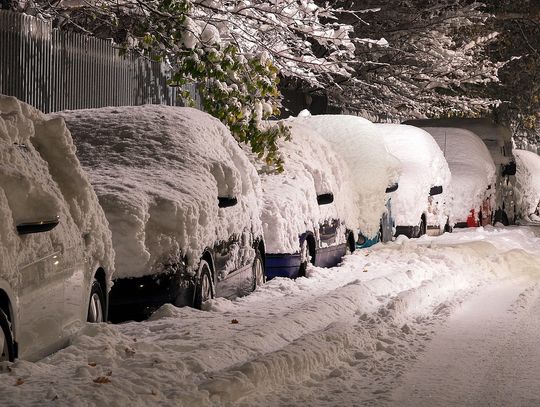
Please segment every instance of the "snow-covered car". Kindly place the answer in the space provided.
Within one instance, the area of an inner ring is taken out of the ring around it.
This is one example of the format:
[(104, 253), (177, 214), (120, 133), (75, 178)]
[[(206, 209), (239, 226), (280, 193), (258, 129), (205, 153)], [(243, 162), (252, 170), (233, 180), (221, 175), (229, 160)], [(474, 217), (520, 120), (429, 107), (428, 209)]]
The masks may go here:
[(95, 194), (75, 155), (72, 139), (61, 118), (51, 119), (35, 109), (14, 98), (0, 95), (0, 356), (0, 360), (12, 360), (17, 357), (29, 360), (36, 360), (67, 345), (70, 337), (85, 321), (100, 322), (107, 318), (107, 298), (114, 261), (111, 236), (106, 219)]
[(540, 156), (536, 153), (524, 150), (517, 149), (513, 151), (516, 161), (517, 168), (516, 177), (516, 186), (515, 184), (517, 211), (520, 219), (527, 220), (531, 220), (536, 222), (540, 221)]
[(515, 219), (515, 210), (514, 191), (516, 168), (516, 163), (512, 151), (513, 147), (512, 136), (510, 129), (504, 126), (494, 123), (491, 119), (485, 118), (445, 118), (441, 119), (431, 119), (411, 120), (403, 123), (422, 128), (427, 127), (435, 127), (458, 128), (468, 130), (480, 137), (488, 149), (496, 167), (496, 176), (493, 205), (495, 212), (493, 215), (493, 223), (500, 222), (507, 225)]
[(449, 204), (449, 226), (454, 227), (469, 227), (484, 226), (492, 223), (493, 206), (496, 177), (496, 168), (491, 155), (486, 146), (477, 135), (467, 129), (440, 127), (422, 127), (425, 131), (429, 132), (436, 141), (443, 152), (451, 172), (451, 180), (450, 184), (451, 200)]
[(225, 126), (209, 115), (196, 109), (154, 105), (135, 107), (104, 108), (61, 112), (74, 139), (81, 162), (89, 175), (111, 227), (116, 256), (116, 268), (111, 296), (111, 320), (143, 317), (165, 303), (201, 307), (205, 301), (214, 297), (233, 297), (247, 294), (264, 282), (264, 259), (265, 253), (259, 207), (260, 181), (255, 169)]
[(266, 271), (268, 278), (279, 277), (288, 277), (293, 278), (304, 275), (308, 262), (321, 267), (331, 267), (338, 263), (347, 250), (351, 252), (355, 250), (355, 233), (359, 210), (353, 199), (353, 189), (347, 167), (323, 138), (316, 132), (293, 119), (281, 122), (290, 128), (291, 136), (289, 141), (279, 140), (279, 146), (284, 162), (284, 171), (280, 173), (265, 173), (263, 164), (254, 157), (254, 162), (260, 169), (263, 191), (263, 205), (261, 217), (267, 249), (266, 262)]
[(405, 235), (409, 237), (417, 237), (426, 233), (431, 234), (440, 234), (446, 226), (448, 214), (446, 204), (448, 197), (448, 188), (450, 181), (450, 170), (442, 152), (438, 145), (430, 134), (423, 130), (412, 126), (396, 124), (375, 124), (389, 151), (401, 161), (402, 171), (399, 180), (399, 188), (392, 195), (392, 212), (396, 226), (396, 235)]
[(312, 116), (304, 110), (294, 121), (299, 124), (317, 132), (322, 138), (328, 142), (339, 158), (349, 169), (351, 190), (349, 195), (358, 208), (356, 248), (369, 247), (380, 240), (387, 241), (392, 239), (391, 195), (397, 188), (401, 164), (397, 158), (389, 153), (384, 142), (378, 134), (376, 126), (368, 120), (358, 116), (346, 115), (318, 115)]

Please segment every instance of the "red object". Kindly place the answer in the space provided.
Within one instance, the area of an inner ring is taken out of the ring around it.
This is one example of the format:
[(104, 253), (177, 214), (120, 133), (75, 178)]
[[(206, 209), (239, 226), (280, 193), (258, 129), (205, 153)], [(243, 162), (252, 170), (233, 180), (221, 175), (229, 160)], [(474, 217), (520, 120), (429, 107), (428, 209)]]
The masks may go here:
[(476, 210), (472, 209), (471, 210), (468, 217), (467, 218), (467, 227), (477, 227), (478, 225), (477, 219), (476, 218), (475, 211)]

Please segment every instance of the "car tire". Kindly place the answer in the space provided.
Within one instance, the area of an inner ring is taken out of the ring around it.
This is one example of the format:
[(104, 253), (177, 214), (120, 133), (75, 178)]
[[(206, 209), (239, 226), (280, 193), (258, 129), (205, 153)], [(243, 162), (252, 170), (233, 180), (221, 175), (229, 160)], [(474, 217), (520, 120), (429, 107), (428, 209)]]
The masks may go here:
[(353, 253), (356, 249), (356, 244), (354, 238), (354, 236), (352, 232), (350, 232), (347, 237), (346, 248), (346, 250), (345, 255), (349, 255)]
[(419, 229), (418, 234), (416, 237), (420, 237), (426, 234), (427, 226), (426, 228), (426, 223), (424, 219), (424, 217), (422, 217), (419, 225)]
[(15, 358), (15, 346), (10, 322), (3, 310), (0, 309), (0, 362), (5, 361), (9, 361), (13, 362)]
[(87, 322), (93, 323), (97, 323), (104, 322), (105, 310), (105, 297), (101, 285), (97, 279), (94, 279), (92, 285), (90, 294), (90, 298), (88, 308), (87, 318)]
[(208, 300), (213, 299), (215, 294), (211, 270), (210, 266), (206, 260), (201, 259), (199, 269), (198, 277), (195, 290), (194, 307), (198, 309), (201, 309), (204, 302)]
[(266, 277), (264, 267), (264, 262), (260, 253), (259, 250), (256, 250), (256, 253), (252, 268), (253, 274), (253, 291), (255, 291), (258, 287), (263, 285), (266, 281)]

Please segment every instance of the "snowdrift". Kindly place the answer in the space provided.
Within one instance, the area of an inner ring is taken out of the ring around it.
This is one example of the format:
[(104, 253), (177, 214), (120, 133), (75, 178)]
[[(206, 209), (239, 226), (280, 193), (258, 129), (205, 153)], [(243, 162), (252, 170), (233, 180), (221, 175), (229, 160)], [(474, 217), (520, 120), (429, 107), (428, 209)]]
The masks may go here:
[[(232, 234), (242, 235), (247, 228), (251, 228), (255, 236), (262, 235), (258, 202), (260, 191), (260, 181), (254, 168), (224, 125), (209, 115), (195, 109), (153, 105), (146, 106), (105, 108), (62, 112), (75, 140), (81, 161), (89, 174), (111, 226), (117, 257), (115, 278), (139, 277), (164, 271), (164, 264), (174, 264), (186, 257), (191, 272), (206, 247), (212, 247), (216, 242), (229, 239)], [(238, 204), (229, 208), (218, 208), (218, 197), (237, 197)]]

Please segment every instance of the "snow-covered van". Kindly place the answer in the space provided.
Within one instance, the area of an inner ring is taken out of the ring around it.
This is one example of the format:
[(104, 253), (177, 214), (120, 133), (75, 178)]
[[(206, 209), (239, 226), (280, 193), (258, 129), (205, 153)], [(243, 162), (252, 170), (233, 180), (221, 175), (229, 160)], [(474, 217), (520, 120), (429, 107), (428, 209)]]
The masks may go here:
[(416, 127), (397, 124), (375, 124), (390, 153), (395, 156), (401, 161), (402, 171), (399, 180), (399, 188), (392, 195), (392, 212), (396, 226), (396, 235), (405, 235), (409, 237), (417, 237), (426, 233), (431, 234), (440, 234), (446, 226), (448, 214), (446, 204), (448, 197), (448, 189), (451, 177), (448, 165), (441, 150), (431, 135), (425, 131)]
[(449, 227), (469, 227), (484, 226), (491, 223), (493, 208), (496, 177), (496, 168), (491, 155), (486, 146), (477, 135), (466, 129), (439, 127), (422, 127), (425, 131), (429, 132), (436, 141), (443, 152), (451, 172), (451, 178), (450, 187), (451, 199), (449, 203)]
[(516, 197), (517, 215), (519, 219), (526, 221), (533, 221), (537, 224), (540, 220), (540, 157), (536, 152), (515, 149), (514, 152), (517, 168), (515, 192), (516, 190)]
[(515, 159), (512, 151), (513, 147), (512, 136), (510, 129), (504, 126), (494, 123), (491, 119), (485, 118), (445, 118), (441, 119), (433, 119), (411, 120), (403, 123), (422, 128), (427, 127), (431, 128), (435, 127), (456, 128), (468, 130), (480, 137), (488, 149), (496, 167), (496, 176), (494, 196), (494, 206), (493, 223), (500, 222), (504, 224), (508, 224), (514, 220), (515, 214), (514, 187), (515, 183), (516, 165)]
[(110, 297), (111, 320), (143, 317), (164, 303), (201, 307), (203, 302), (216, 296), (231, 297), (247, 294), (264, 282), (264, 247), (258, 199), (260, 195), (260, 181), (255, 169), (225, 126), (215, 118), (196, 109), (154, 105), (69, 111), (61, 113), (73, 135), (82, 165), (88, 172), (111, 227), (116, 255), (116, 269)]
[(350, 200), (358, 206), (356, 213), (357, 235), (356, 248), (368, 247), (381, 240), (387, 241), (392, 239), (391, 194), (397, 189), (401, 164), (397, 158), (389, 153), (384, 142), (378, 134), (378, 128), (368, 120), (361, 117), (349, 115), (318, 115), (312, 116), (305, 110), (294, 121), (299, 124), (317, 132), (332, 148), (337, 153), (339, 158), (349, 169), (351, 190), (347, 192)]
[(329, 144), (316, 132), (294, 120), (286, 120), (281, 122), (290, 128), (291, 136), (289, 141), (279, 140), (279, 146), (284, 162), (284, 171), (280, 173), (265, 173), (263, 164), (254, 158), (254, 163), (259, 166), (263, 189), (263, 205), (261, 217), (267, 249), (266, 264), (266, 271), (268, 278), (279, 277), (289, 277), (293, 278), (304, 275), (308, 262), (320, 267), (328, 267), (336, 265), (347, 251), (355, 251), (355, 232), (358, 216), (358, 207), (352, 199), (353, 188), (347, 166), (340, 160)]
[(14, 98), (0, 95), (0, 360), (12, 360), (17, 357), (34, 361), (67, 345), (70, 336), (86, 321), (101, 322), (107, 319), (107, 299), (114, 262), (111, 234), (105, 216), (76, 156), (72, 140), (62, 118), (50, 118)]

